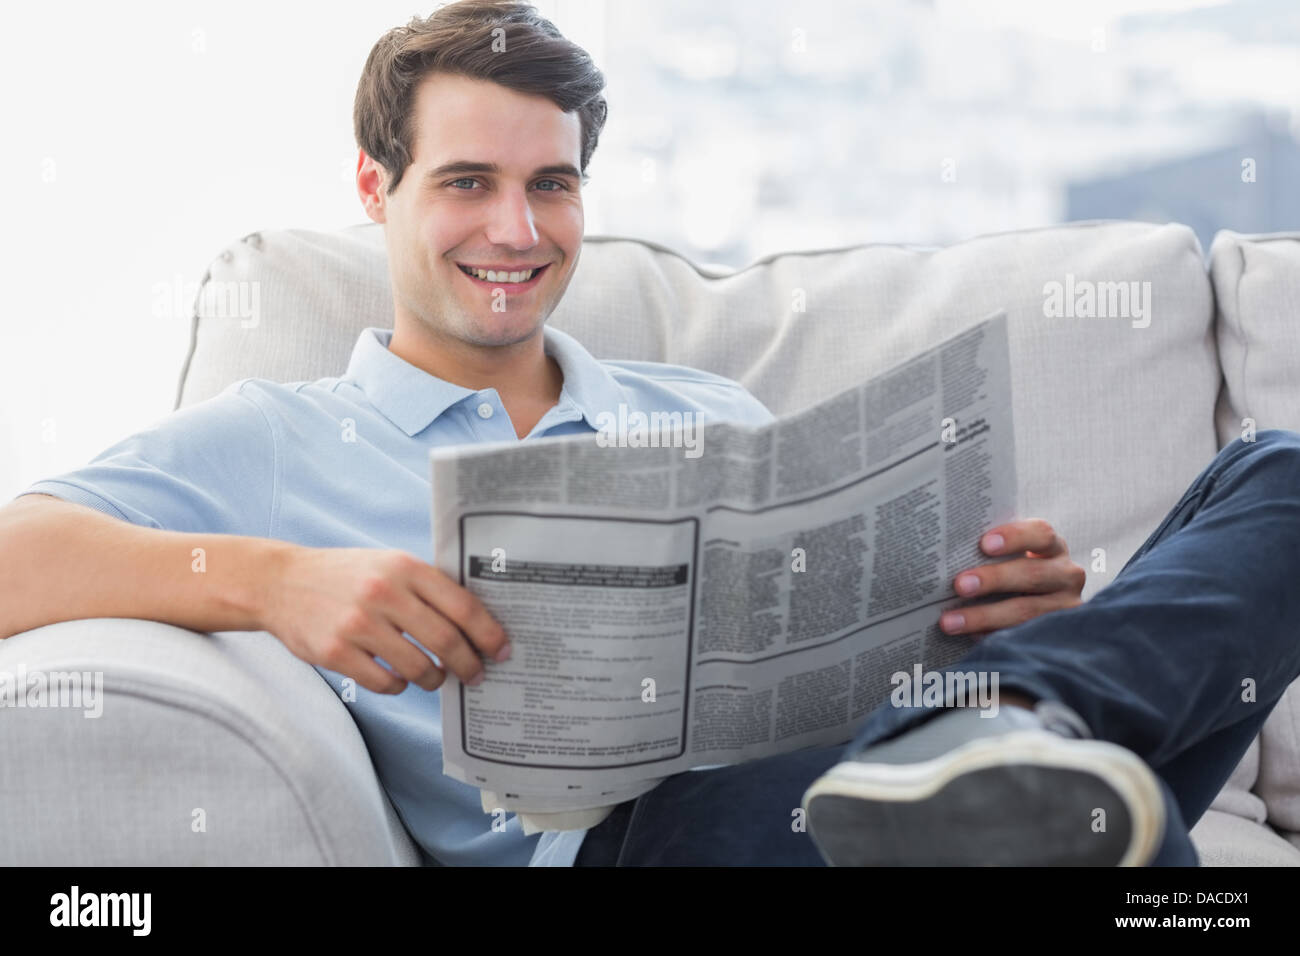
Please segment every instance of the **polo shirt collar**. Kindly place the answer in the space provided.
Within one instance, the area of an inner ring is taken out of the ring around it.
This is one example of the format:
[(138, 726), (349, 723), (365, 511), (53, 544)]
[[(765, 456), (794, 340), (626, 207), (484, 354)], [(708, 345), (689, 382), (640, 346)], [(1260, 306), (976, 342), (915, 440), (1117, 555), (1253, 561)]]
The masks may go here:
[[(375, 407), (406, 434), (413, 437), (435, 422), (448, 408), (479, 392), (443, 380), (409, 363), (388, 350), (394, 330), (368, 326), (361, 333), (350, 356), (346, 377), (356, 383)], [(557, 409), (561, 414), (570, 408), (577, 410), (593, 429), (597, 429), (596, 416), (603, 411), (617, 413), (618, 403), (628, 401), (625, 394), (606, 366), (595, 358), (573, 337), (549, 326), (543, 326), (544, 351), (555, 358), (561, 369), (564, 379)]]

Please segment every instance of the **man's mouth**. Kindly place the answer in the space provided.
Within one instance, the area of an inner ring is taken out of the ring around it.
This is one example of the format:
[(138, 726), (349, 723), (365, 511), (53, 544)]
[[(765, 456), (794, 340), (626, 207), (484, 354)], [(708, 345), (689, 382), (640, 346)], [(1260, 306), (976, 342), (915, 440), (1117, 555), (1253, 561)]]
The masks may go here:
[(457, 263), (458, 269), (472, 281), (483, 288), (501, 288), (508, 292), (518, 292), (525, 291), (535, 286), (550, 263), (534, 267), (514, 268), (500, 268), (478, 267)]

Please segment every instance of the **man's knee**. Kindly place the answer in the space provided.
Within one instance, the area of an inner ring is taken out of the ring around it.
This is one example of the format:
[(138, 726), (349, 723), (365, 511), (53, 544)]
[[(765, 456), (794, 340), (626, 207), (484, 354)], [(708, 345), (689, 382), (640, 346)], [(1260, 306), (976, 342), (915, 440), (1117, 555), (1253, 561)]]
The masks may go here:
[(1253, 462), (1267, 461), (1270, 465), (1279, 465), (1296, 469), (1300, 474), (1300, 432), (1273, 428), (1254, 433), (1253, 440), (1238, 438), (1231, 441), (1220, 450), (1218, 457), (1221, 463), (1225, 465), (1246, 457)]

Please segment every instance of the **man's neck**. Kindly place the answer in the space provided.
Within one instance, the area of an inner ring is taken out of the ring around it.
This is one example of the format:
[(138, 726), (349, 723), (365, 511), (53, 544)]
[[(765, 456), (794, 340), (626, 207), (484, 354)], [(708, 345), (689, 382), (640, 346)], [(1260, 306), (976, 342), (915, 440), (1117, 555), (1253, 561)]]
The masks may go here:
[(557, 361), (545, 353), (543, 331), (540, 327), (532, 338), (509, 346), (477, 347), (456, 339), (412, 332), (409, 324), (398, 323), (388, 347), (390, 352), (412, 365), (450, 383), (475, 390), (496, 388), (518, 438), (524, 438), (548, 410), (558, 402), (563, 382), (563, 373)]

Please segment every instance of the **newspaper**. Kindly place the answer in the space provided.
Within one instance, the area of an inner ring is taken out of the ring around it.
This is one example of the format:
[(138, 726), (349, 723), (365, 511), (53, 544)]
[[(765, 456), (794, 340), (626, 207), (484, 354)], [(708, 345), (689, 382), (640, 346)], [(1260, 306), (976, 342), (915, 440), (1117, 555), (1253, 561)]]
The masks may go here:
[[(444, 773), (484, 790), (484, 809), (530, 814), (594, 811), (640, 795), (671, 774), (848, 741), (864, 718), (898, 687), (897, 674), (946, 667), (969, 651), (971, 639), (946, 635), (937, 627), (941, 611), (962, 604), (950, 585), (958, 571), (988, 561), (977, 545), (984, 531), (1015, 516), (1015, 472), (1006, 315), (1000, 311), (882, 375), (761, 428), (710, 422), (692, 432), (684, 418), (664, 416), (653, 435), (623, 408), (607, 431), (535, 441), (456, 446), (431, 450), (434, 554), (437, 566), (479, 597), (513, 641), (510, 660), (486, 663), (486, 680), (472, 688), (449, 676), (441, 689)], [(603, 813), (559, 818), (584, 827)]]

